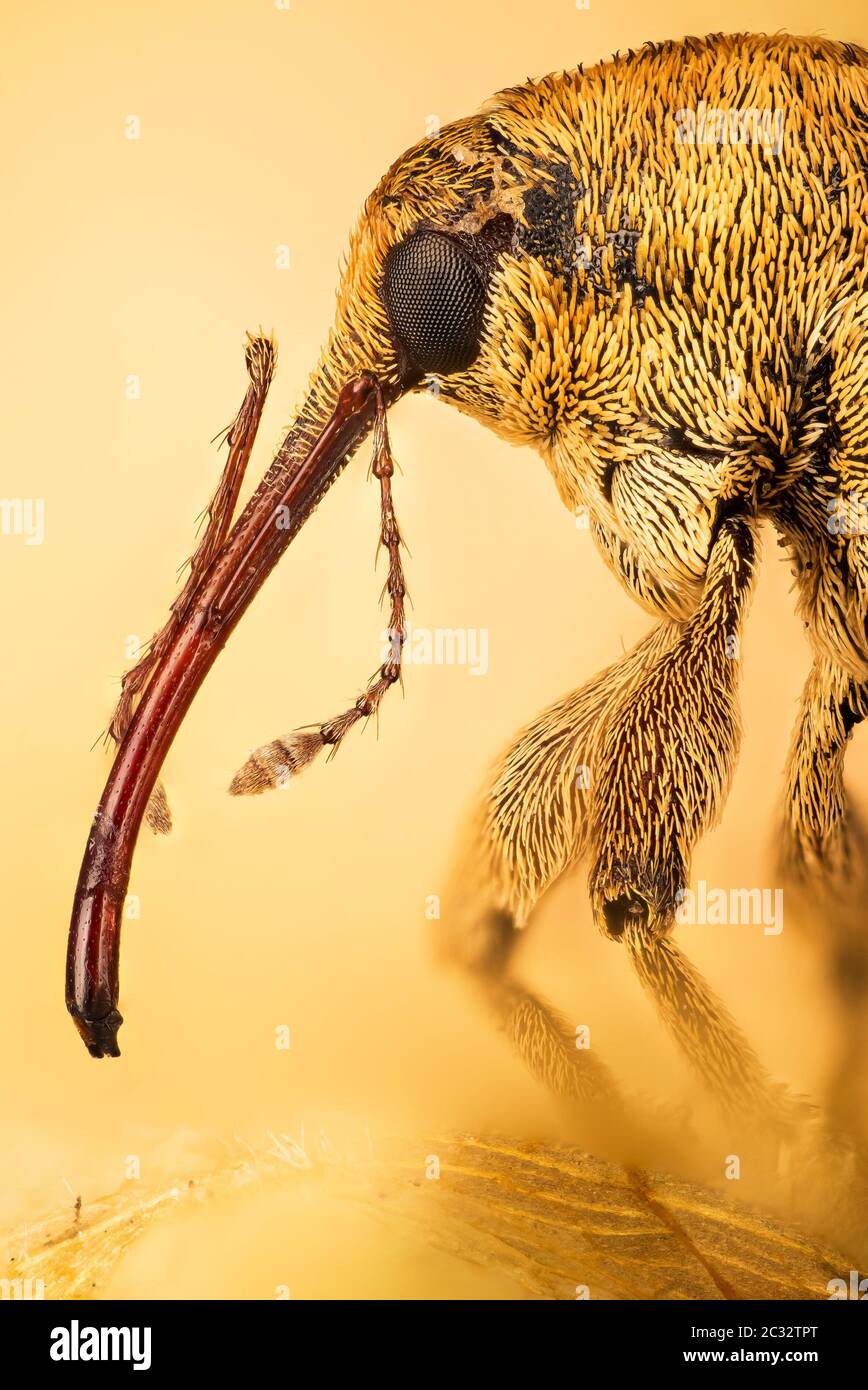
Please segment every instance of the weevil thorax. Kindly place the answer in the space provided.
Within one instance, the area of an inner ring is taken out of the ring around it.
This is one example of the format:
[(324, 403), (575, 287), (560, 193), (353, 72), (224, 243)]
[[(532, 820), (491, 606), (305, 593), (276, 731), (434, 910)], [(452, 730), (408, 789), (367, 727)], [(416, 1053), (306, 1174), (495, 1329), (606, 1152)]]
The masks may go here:
[(701, 493), (752, 487), (781, 492), (805, 468), (825, 426), (821, 374), (811, 369), (841, 331), (841, 302), (849, 292), (865, 293), (868, 240), (868, 55), (853, 46), (812, 39), (735, 35), (660, 44), (500, 93), (484, 107), (516, 222), (513, 248), (503, 257), (492, 293), (483, 346), (473, 370), (444, 392), (504, 435), (537, 444), (570, 507), (590, 500), (602, 514), (613, 469), (653, 458), (667, 474), (680, 474)]
[(686, 574), (699, 566), (719, 495), (786, 487), (806, 463), (823, 427), (821, 380), (810, 368), (836, 329), (832, 307), (849, 280), (865, 271), (868, 62), (861, 50), (821, 40), (737, 35), (651, 45), (588, 69), (557, 74), (498, 93), (474, 117), (456, 122), (421, 141), (391, 167), (367, 202), (353, 239), (321, 372), (331, 385), (365, 367), (387, 376), (411, 376), (509, 441), (532, 445), (543, 454), (569, 507), (588, 504), (613, 533), (632, 531), (631, 510), (650, 515), (641, 487), (618, 511), (610, 496), (613, 473), (645, 472), (659, 491), (674, 477), (702, 511), (682, 561)]

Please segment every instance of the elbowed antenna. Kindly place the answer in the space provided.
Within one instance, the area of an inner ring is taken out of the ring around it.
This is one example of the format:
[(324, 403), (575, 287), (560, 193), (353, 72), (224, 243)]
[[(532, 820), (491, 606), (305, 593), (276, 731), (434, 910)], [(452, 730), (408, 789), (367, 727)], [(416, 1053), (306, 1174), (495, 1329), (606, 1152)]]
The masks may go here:
[(123, 735), (88, 837), (73, 904), (66, 968), (66, 1004), (92, 1057), (118, 1056), (117, 1031), (123, 1020), (118, 1010), (120, 925), (134, 848), (143, 817), (165, 757), (189, 707), (223, 645), (269, 573), (372, 426), (377, 415), (418, 382), (415, 377), (382, 381), (366, 370), (341, 386), (330, 414), (320, 404), (329, 387), (329, 372), (323, 367), (298, 418), (260, 484), (226, 540), (194, 584), (182, 616), (172, 622), (138, 706)]
[(351, 729), (359, 722), (377, 714), (386, 692), (402, 678), (402, 653), (406, 638), (405, 603), (408, 597), (401, 556), (402, 540), (393, 505), (391, 487), (394, 465), (389, 439), (385, 405), (380, 386), (376, 383), (377, 405), (371, 473), (380, 483), (381, 523), (378, 551), (381, 547), (388, 555), (388, 573), (383, 592), (390, 600), (388, 655), (356, 701), (341, 714), (320, 724), (297, 729), (255, 749), (232, 779), (228, 791), (234, 796), (258, 794), (285, 784), (290, 777), (296, 776), (326, 748), (332, 757)]

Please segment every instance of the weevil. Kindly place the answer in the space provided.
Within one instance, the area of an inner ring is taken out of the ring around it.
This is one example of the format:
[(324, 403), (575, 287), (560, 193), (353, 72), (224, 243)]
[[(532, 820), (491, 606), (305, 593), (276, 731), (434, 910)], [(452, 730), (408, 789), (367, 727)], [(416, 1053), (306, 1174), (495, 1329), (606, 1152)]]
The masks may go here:
[(386, 414), (405, 393), (427, 389), (509, 442), (539, 453), (568, 509), (584, 515), (603, 560), (654, 622), (638, 646), (535, 717), (494, 764), (461, 844), (440, 948), (478, 983), (524, 1060), (554, 1091), (582, 1100), (616, 1095), (618, 1084), (595, 1050), (581, 1050), (560, 1016), (517, 979), (512, 960), (518, 934), (552, 883), (586, 860), (595, 923), (630, 961), (680, 1047), (722, 1106), (785, 1127), (802, 1103), (771, 1078), (735, 1022), (676, 943), (672, 929), (696, 841), (720, 816), (739, 746), (740, 641), (757, 571), (759, 526), (770, 522), (790, 557), (812, 657), (785, 779), (779, 840), (783, 874), (823, 906), (826, 936), (847, 1018), (864, 1017), (868, 976), (868, 934), (853, 928), (866, 876), (861, 840), (843, 789), (844, 755), (854, 727), (868, 712), (868, 539), (857, 521), (868, 498), (868, 54), (853, 45), (811, 38), (719, 35), (657, 44), (499, 92), (475, 115), (449, 124), (398, 158), (369, 197), (352, 236), (334, 319), (299, 415), (258, 487), (233, 524), (236, 501), (275, 361), (267, 339), (249, 340), (249, 393), (228, 435), (229, 456), (188, 581), (145, 659), (127, 675), (111, 731), (120, 746), (90, 833), (75, 897), (67, 965), (67, 1005), (92, 1056), (118, 1056), (118, 951), (122, 906), (141, 820), (167, 830), (170, 812), (157, 775), (202, 679), (266, 577), (365, 437), (372, 433), (395, 647), (353, 707), (337, 718), (261, 745), (230, 785), (239, 796), (280, 784), (376, 711), (400, 673), (405, 594)]

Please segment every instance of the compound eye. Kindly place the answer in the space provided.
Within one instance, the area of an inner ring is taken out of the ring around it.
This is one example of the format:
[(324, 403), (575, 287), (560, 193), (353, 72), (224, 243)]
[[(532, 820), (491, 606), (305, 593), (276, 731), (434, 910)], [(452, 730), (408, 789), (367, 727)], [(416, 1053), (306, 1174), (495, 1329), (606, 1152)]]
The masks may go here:
[(447, 374), (468, 367), (479, 351), (485, 302), (485, 283), (476, 262), (460, 243), (445, 234), (423, 231), (411, 235), (389, 252), (385, 262), (382, 294), (394, 339), (415, 368), (425, 373)]

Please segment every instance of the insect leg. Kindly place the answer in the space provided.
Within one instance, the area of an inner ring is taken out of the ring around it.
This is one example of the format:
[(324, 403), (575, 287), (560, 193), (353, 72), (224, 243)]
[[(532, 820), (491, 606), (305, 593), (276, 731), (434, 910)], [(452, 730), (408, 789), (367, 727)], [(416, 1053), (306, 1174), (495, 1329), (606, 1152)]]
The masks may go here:
[(460, 968), (482, 995), (524, 1063), (546, 1087), (560, 1097), (619, 1108), (624, 1104), (615, 1078), (593, 1049), (578, 1047), (575, 1027), (515, 977), (512, 958), (520, 933), (546, 890), (578, 861), (586, 845), (589, 777), (606, 715), (613, 701), (641, 679), (643, 671), (672, 637), (666, 626), (658, 626), (631, 652), (583, 686), (543, 711), (522, 731), (493, 766), (480, 800), (463, 832), (440, 918), (432, 927), (432, 944), (440, 962)]
[(793, 1117), (793, 1103), (771, 1081), (736, 1025), (688, 960), (666, 936), (674, 924), (680, 893), (686, 888), (690, 856), (697, 838), (716, 820), (726, 794), (736, 758), (740, 733), (736, 703), (741, 629), (756, 570), (755, 537), (751, 522), (734, 516), (721, 524), (712, 548), (703, 594), (691, 618), (675, 626), (675, 637), (647, 669), (639, 686), (626, 691), (606, 722), (596, 761), (589, 830), (596, 856), (589, 883), (597, 922), (610, 938), (624, 941), (640, 980), (690, 1062), (727, 1112), (739, 1110), (756, 1119), (782, 1121)]
[(865, 1058), (868, 1053), (868, 936), (865, 905), (868, 898), (868, 846), (864, 828), (848, 803), (844, 785), (844, 760), (854, 726), (868, 715), (868, 683), (861, 683), (823, 656), (817, 656), (804, 691), (787, 770), (781, 842), (781, 866), (784, 879), (825, 950), (830, 981), (841, 1017), (841, 1042), (829, 1082), (827, 1104), (831, 1114), (843, 1123), (865, 1128), (863, 1116), (868, 1081)]
[(685, 888), (691, 847), (720, 813), (735, 763), (740, 732), (736, 699), (740, 665), (741, 627), (756, 568), (754, 532), (749, 522), (734, 517), (722, 524), (710, 555), (705, 586), (696, 610), (688, 621), (673, 626), (675, 637), (648, 667), (640, 684), (627, 692), (607, 720), (598, 751), (592, 789), (591, 832), (596, 858), (589, 883), (597, 922), (608, 936), (619, 938), (630, 916), (645, 916), (654, 931), (662, 934), (671, 928), (680, 892)]

